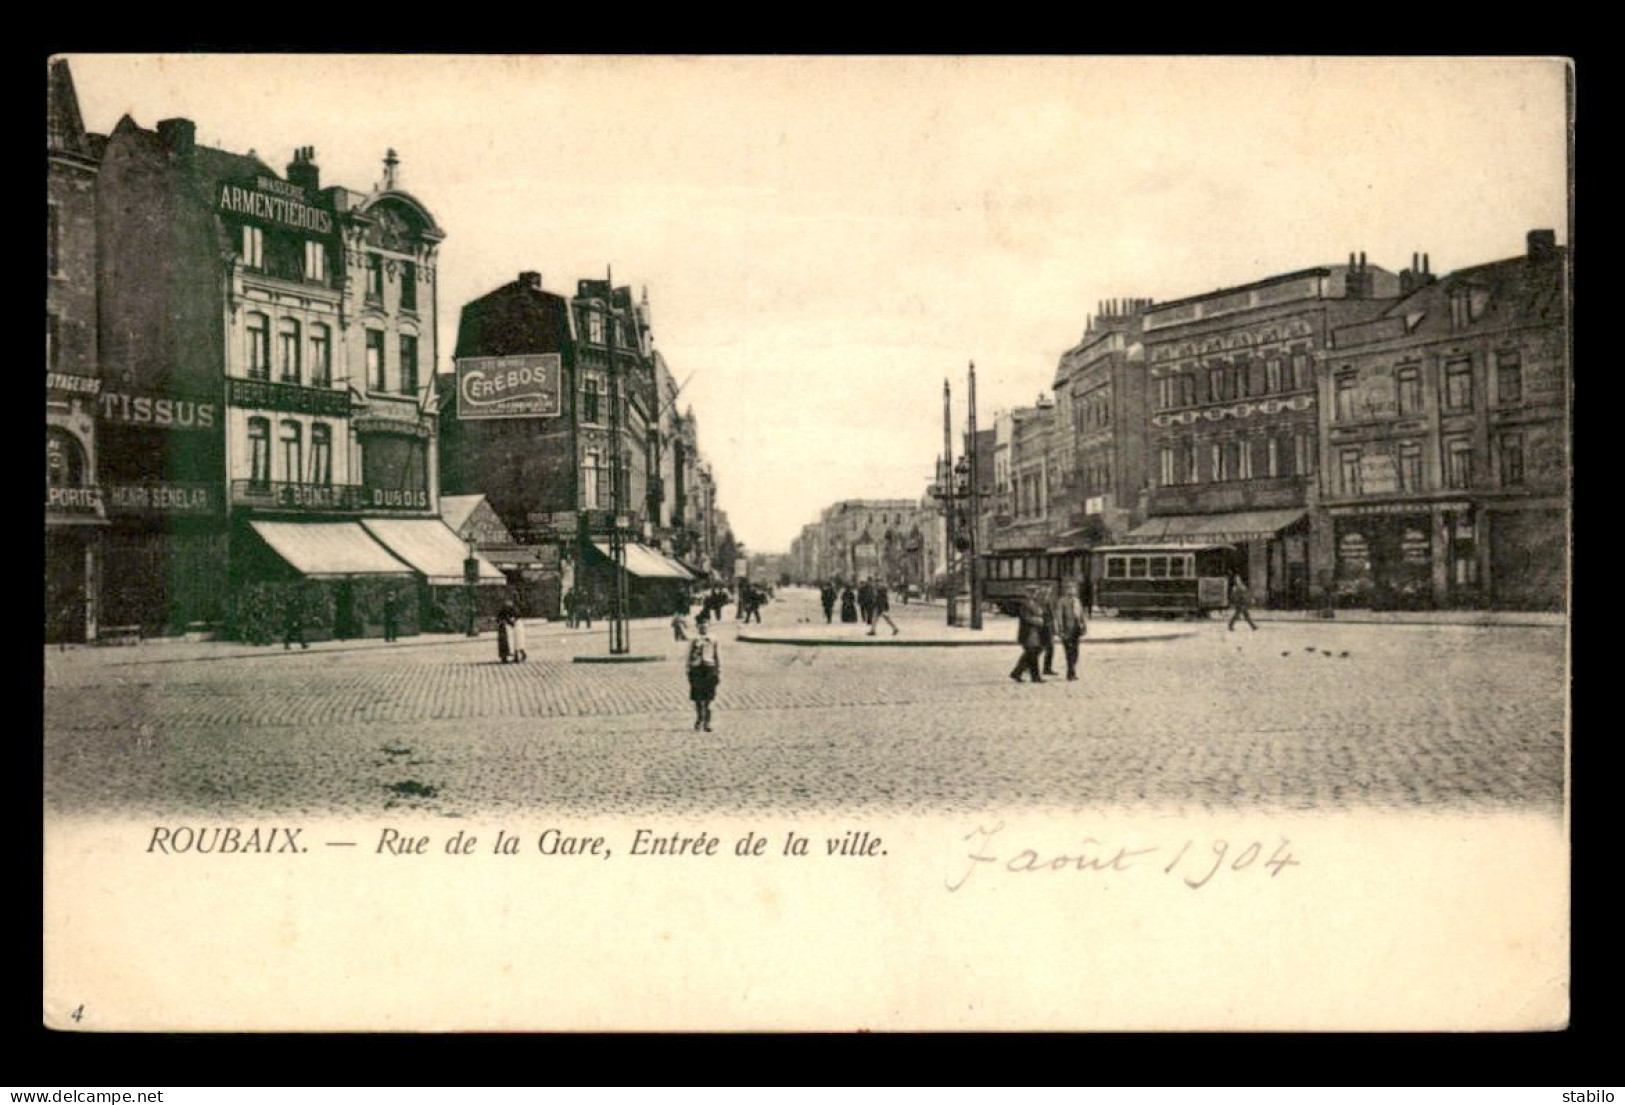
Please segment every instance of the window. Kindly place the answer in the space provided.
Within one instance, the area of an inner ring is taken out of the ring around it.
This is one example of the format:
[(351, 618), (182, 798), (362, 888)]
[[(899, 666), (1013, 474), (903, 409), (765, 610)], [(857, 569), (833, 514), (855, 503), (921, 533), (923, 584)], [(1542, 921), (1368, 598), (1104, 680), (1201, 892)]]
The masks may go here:
[(599, 454), (595, 451), (590, 450), (585, 453), (583, 468), (582, 503), (583, 507), (589, 508), (603, 506), (599, 474)]
[(264, 247), (264, 233), (261, 228), (245, 224), (242, 228), (242, 263), (245, 268), (253, 270), (262, 270), (265, 264)]
[(1228, 480), (1229, 472), (1225, 448), (1218, 443), (1213, 443), (1210, 447), (1210, 470), (1211, 480), (1215, 482), (1222, 482)]
[(386, 390), (384, 347), (384, 334), (381, 330), (367, 329), (365, 340), (365, 368), (369, 386), (372, 390), (380, 392)]
[(48, 369), (54, 370), (60, 367), (60, 327), (59, 318), (56, 314), (48, 312), (47, 317), (46, 350), (46, 362)]
[(417, 310), (417, 275), (415, 262), (406, 261), (402, 263), (401, 276), (401, 290), (400, 305), (402, 309)]
[(1154, 556), (1149, 558), (1148, 567), (1148, 577), (1156, 579), (1166, 579), (1169, 574), (1169, 558), (1165, 556)]
[(1309, 434), (1300, 434), (1295, 438), (1296, 452), (1295, 458), (1297, 474), (1304, 476), (1312, 475), (1315, 471), (1315, 445), (1313, 436)]
[(57, 205), (48, 203), (48, 235), (47, 276), (54, 276), (60, 274), (60, 260), (59, 255), (60, 233), (59, 211)]
[(1163, 446), (1160, 450), (1160, 486), (1172, 486), (1178, 482), (1175, 466), (1175, 458), (1174, 449), (1170, 446)]
[(1339, 483), (1339, 491), (1345, 495), (1361, 495), (1361, 451), (1357, 449), (1345, 449), (1340, 452)]
[(1208, 402), (1214, 402), (1221, 401), (1227, 397), (1225, 393), (1225, 369), (1216, 366), (1209, 369), (1208, 378)]
[(1502, 486), (1518, 486), (1524, 483), (1524, 457), (1523, 436), (1519, 433), (1510, 433), (1502, 436), (1499, 443), (1500, 477)]
[(588, 340), (593, 343), (604, 343), (604, 322), (603, 317), (598, 311), (589, 309), (586, 313)]
[(1283, 390), (1282, 371), (1282, 360), (1278, 357), (1272, 357), (1265, 360), (1265, 391), (1269, 394), (1274, 394)]
[(332, 481), (332, 458), (331, 429), (328, 424), (317, 422), (311, 428), (311, 466), (310, 482), (323, 486), (330, 486)]
[(1147, 557), (1141, 556), (1134, 556), (1129, 558), (1129, 578), (1146, 578), (1148, 569)]
[(1194, 444), (1187, 442), (1181, 448), (1183, 456), (1183, 481), (1188, 484), (1194, 484), (1198, 481), (1197, 470), (1197, 459)]
[(325, 284), (328, 282), (328, 270), (325, 243), (314, 240), (306, 240), (304, 251), (304, 278), (309, 281)]
[(1446, 487), (1459, 489), (1472, 486), (1472, 463), (1471, 444), (1466, 436), (1447, 438), (1444, 444), (1445, 458)]
[(1395, 374), (1398, 413), (1400, 417), (1410, 417), (1422, 412), (1422, 387), (1420, 366), (1409, 365), (1397, 368)]
[(1127, 577), (1125, 557), (1118, 556), (1107, 557), (1106, 570), (1107, 578), (1119, 579)]
[(1273, 436), (1266, 439), (1266, 477), (1274, 478), (1280, 475), (1280, 459), (1277, 439)]
[(1461, 329), (1466, 327), (1472, 320), (1471, 316), (1469, 291), (1465, 288), (1452, 289), (1450, 297), (1451, 325), (1453, 329)]
[(303, 474), (302, 463), (302, 428), (298, 422), (288, 420), (281, 423), (281, 440), (283, 451), (283, 470), (288, 482), (300, 482)]
[(1306, 351), (1296, 351), (1291, 356), (1291, 376), (1287, 383), (1288, 390), (1299, 390), (1310, 386), (1310, 373), (1309, 356)]
[(412, 335), (400, 335), (400, 355), (401, 389), (402, 394), (415, 395), (418, 387), (418, 338)]
[(1471, 360), (1464, 358), (1448, 362), (1444, 367), (1444, 401), (1447, 410), (1467, 410), (1473, 406)]
[(1237, 479), (1247, 480), (1253, 478), (1253, 442), (1243, 439), (1237, 443), (1238, 454)]
[(1517, 350), (1499, 352), (1496, 359), (1497, 400), (1500, 404), (1517, 404), (1522, 402), (1522, 389), (1521, 356)]
[(1398, 448), (1398, 477), (1400, 489), (1406, 491), (1422, 490), (1422, 446), (1415, 442), (1401, 442)]
[(268, 380), (270, 375), (270, 339), (269, 320), (266, 315), (251, 311), (247, 317), (247, 368), (248, 376), (253, 379)]
[(297, 384), (301, 382), (301, 335), (298, 321), (291, 319), (281, 319), (278, 328), (278, 360), (282, 382)]
[(1186, 569), (1187, 561), (1191, 558), (1184, 556), (1174, 556), (1169, 558), (1169, 569), (1168, 574), (1170, 578), (1184, 578), (1187, 574)]
[(248, 438), (250, 446), (250, 481), (261, 486), (270, 482), (270, 455), (269, 422), (266, 418), (255, 417), (248, 420)]
[(599, 421), (599, 384), (596, 378), (588, 377), (583, 381), (583, 392), (582, 421), (590, 423), (595, 423)]
[(1174, 407), (1177, 401), (1176, 382), (1175, 377), (1164, 377), (1158, 380), (1158, 409), (1168, 409)]
[(1355, 419), (1354, 402), (1358, 380), (1356, 374), (1348, 371), (1338, 373), (1335, 379), (1335, 420), (1341, 422), (1349, 422)]
[(329, 328), (321, 323), (311, 326), (309, 341), (309, 358), (311, 370), (311, 382), (313, 386), (324, 387), (331, 386), (331, 340)]
[(366, 300), (376, 303), (381, 303), (383, 296), (383, 269), (381, 256), (375, 253), (368, 253), (366, 261), (366, 272), (365, 295)]

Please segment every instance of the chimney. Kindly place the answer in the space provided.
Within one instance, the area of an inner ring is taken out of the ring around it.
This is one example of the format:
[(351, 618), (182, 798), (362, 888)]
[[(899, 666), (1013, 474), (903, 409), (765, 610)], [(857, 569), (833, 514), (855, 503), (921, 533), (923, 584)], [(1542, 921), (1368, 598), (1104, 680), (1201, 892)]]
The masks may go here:
[(1430, 274), (1430, 266), (1429, 255), (1423, 252), (1422, 271), (1423, 275), (1425, 276)]
[(1527, 255), (1530, 260), (1536, 260), (1555, 255), (1557, 248), (1554, 229), (1537, 229), (1527, 232)]
[(287, 165), (286, 174), (288, 181), (313, 193), (319, 191), (319, 169), (314, 160), (314, 146), (298, 147), (294, 152), (293, 160)]
[(542, 289), (542, 274), (537, 271), (521, 271), (518, 276), (518, 282), (523, 287), (538, 291)]
[(182, 118), (173, 118), (157, 122), (156, 129), (167, 150), (178, 156), (190, 156), (196, 146), (195, 122)]

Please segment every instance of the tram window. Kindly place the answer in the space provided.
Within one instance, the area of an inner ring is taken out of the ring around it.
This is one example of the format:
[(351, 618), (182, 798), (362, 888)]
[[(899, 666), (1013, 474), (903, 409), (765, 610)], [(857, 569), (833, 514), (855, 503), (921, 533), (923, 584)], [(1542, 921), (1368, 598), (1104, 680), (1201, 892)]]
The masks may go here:
[(1036, 557), (1025, 557), (1023, 560), (1023, 579), (1030, 580), (1038, 578), (1038, 566)]
[(1167, 578), (1169, 574), (1169, 558), (1162, 556), (1149, 557), (1149, 578)]
[(1129, 578), (1146, 578), (1147, 572), (1147, 558), (1142, 556), (1129, 557)]
[(1004, 559), (999, 559), (994, 561), (994, 578), (1001, 580), (1008, 580), (1010, 577), (1010, 565), (1008, 560)]
[(1106, 577), (1114, 579), (1126, 578), (1125, 558), (1114, 556), (1106, 559)]
[(1169, 558), (1169, 565), (1168, 576), (1171, 578), (1185, 578), (1187, 574), (1186, 567), (1188, 558), (1183, 556), (1174, 556)]

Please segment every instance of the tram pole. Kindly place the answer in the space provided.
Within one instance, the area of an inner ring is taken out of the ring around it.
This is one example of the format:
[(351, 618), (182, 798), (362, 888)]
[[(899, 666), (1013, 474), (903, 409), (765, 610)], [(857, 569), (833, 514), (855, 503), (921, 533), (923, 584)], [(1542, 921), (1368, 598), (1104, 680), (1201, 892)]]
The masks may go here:
[(947, 587), (946, 600), (946, 624), (951, 627), (956, 625), (957, 573), (954, 564), (956, 533), (954, 502), (955, 492), (952, 459), (951, 394), (949, 381), (945, 378), (943, 391), (944, 463), (942, 488), (946, 522), (945, 559), (945, 571)]
[(626, 614), (627, 600), (625, 535), (621, 523), (624, 509), (622, 452), (621, 387), (615, 339), (617, 316), (615, 307), (612, 269), (606, 265), (608, 312), (605, 335), (610, 389), (610, 439), (612, 494), (612, 522), (609, 535), (614, 577), (611, 594), (610, 629), (610, 655), (622, 655), (629, 652), (629, 635)]
[(970, 591), (970, 629), (982, 630), (982, 608), (977, 577), (978, 563), (978, 533), (981, 514), (979, 498), (977, 425), (976, 418), (976, 378), (974, 361), (969, 361), (968, 408), (969, 493), (970, 515), (968, 561), (968, 576)]

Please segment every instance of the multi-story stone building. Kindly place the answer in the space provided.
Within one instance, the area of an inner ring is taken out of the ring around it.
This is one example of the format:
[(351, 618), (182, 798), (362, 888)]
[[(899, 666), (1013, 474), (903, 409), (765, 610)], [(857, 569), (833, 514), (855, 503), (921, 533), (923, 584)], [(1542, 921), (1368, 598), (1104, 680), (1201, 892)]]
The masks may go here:
[(1323, 411), (1321, 500), (1330, 521), (1313, 551), (1318, 572), (1330, 577), (1337, 602), (1365, 606), (1479, 606), (1561, 609), (1566, 599), (1568, 455), (1567, 257), (1550, 230), (1530, 231), (1525, 255), (1459, 270), (1437, 280), (1415, 264), (1401, 276), (1406, 295), (1376, 319), (1333, 329), (1319, 386)]
[(67, 61), (52, 61), (48, 74), (47, 125), (47, 301), (45, 435), (45, 640), (56, 644), (96, 639), (98, 626), (98, 592), (106, 511), (98, 476), (96, 409), (101, 384), (97, 340), (96, 229), (96, 184), (103, 137), (86, 133)]
[(930, 577), (928, 569), (934, 510), (908, 499), (848, 500), (829, 505), (821, 513), (814, 542), (818, 550), (812, 581), (836, 579), (853, 584), (868, 579), (900, 586), (923, 587)]
[(1140, 316), (1151, 389), (1147, 461), (1153, 472), (1145, 522), (1125, 536), (1132, 541), (1233, 544), (1238, 551), (1234, 570), (1243, 575), (1255, 595), (1273, 605), (1308, 606), (1322, 582), (1311, 578), (1309, 550), (1319, 451), (1316, 367), (1332, 330), (1371, 318), (1387, 309), (1399, 294), (1398, 276), (1351, 256), (1349, 265), (1309, 269), (1154, 306)]
[(995, 415), (995, 493), (991, 548), (983, 549), (988, 552), (1048, 547), (1060, 533), (1065, 513), (1052, 507), (1052, 493), (1059, 487), (1063, 449), (1057, 448), (1057, 419), (1055, 399), (1042, 393), (1033, 406), (1016, 408)]
[[(295, 621), (309, 637), (377, 635), (391, 610), (399, 632), (460, 626), (466, 619), (462, 545), (437, 516), (437, 444), (430, 400), (435, 356), (435, 255), (444, 236), (426, 206), (399, 185), (397, 158), (390, 150), (381, 182), (368, 193), (321, 185), (313, 148), (300, 148), (281, 175), (258, 158), (199, 145), (190, 119), (166, 119), (149, 132), (125, 116), (108, 140), (98, 184), (100, 342), (104, 364), (99, 433), (114, 527), (108, 535), (106, 617), (154, 629), (225, 625), (237, 636), (265, 640)], [(480, 564), (483, 581), (501, 583), (494, 567)]]
[(1141, 318), (1152, 302), (1144, 298), (1104, 302), (1090, 319), (1081, 342), (1061, 356), (1053, 385), (1057, 403), (1057, 466), (1061, 477), (1050, 504), (1058, 525), (1057, 546), (1090, 548), (1130, 531), (1144, 519), (1143, 499), (1146, 479), (1145, 440), (1147, 389)]

